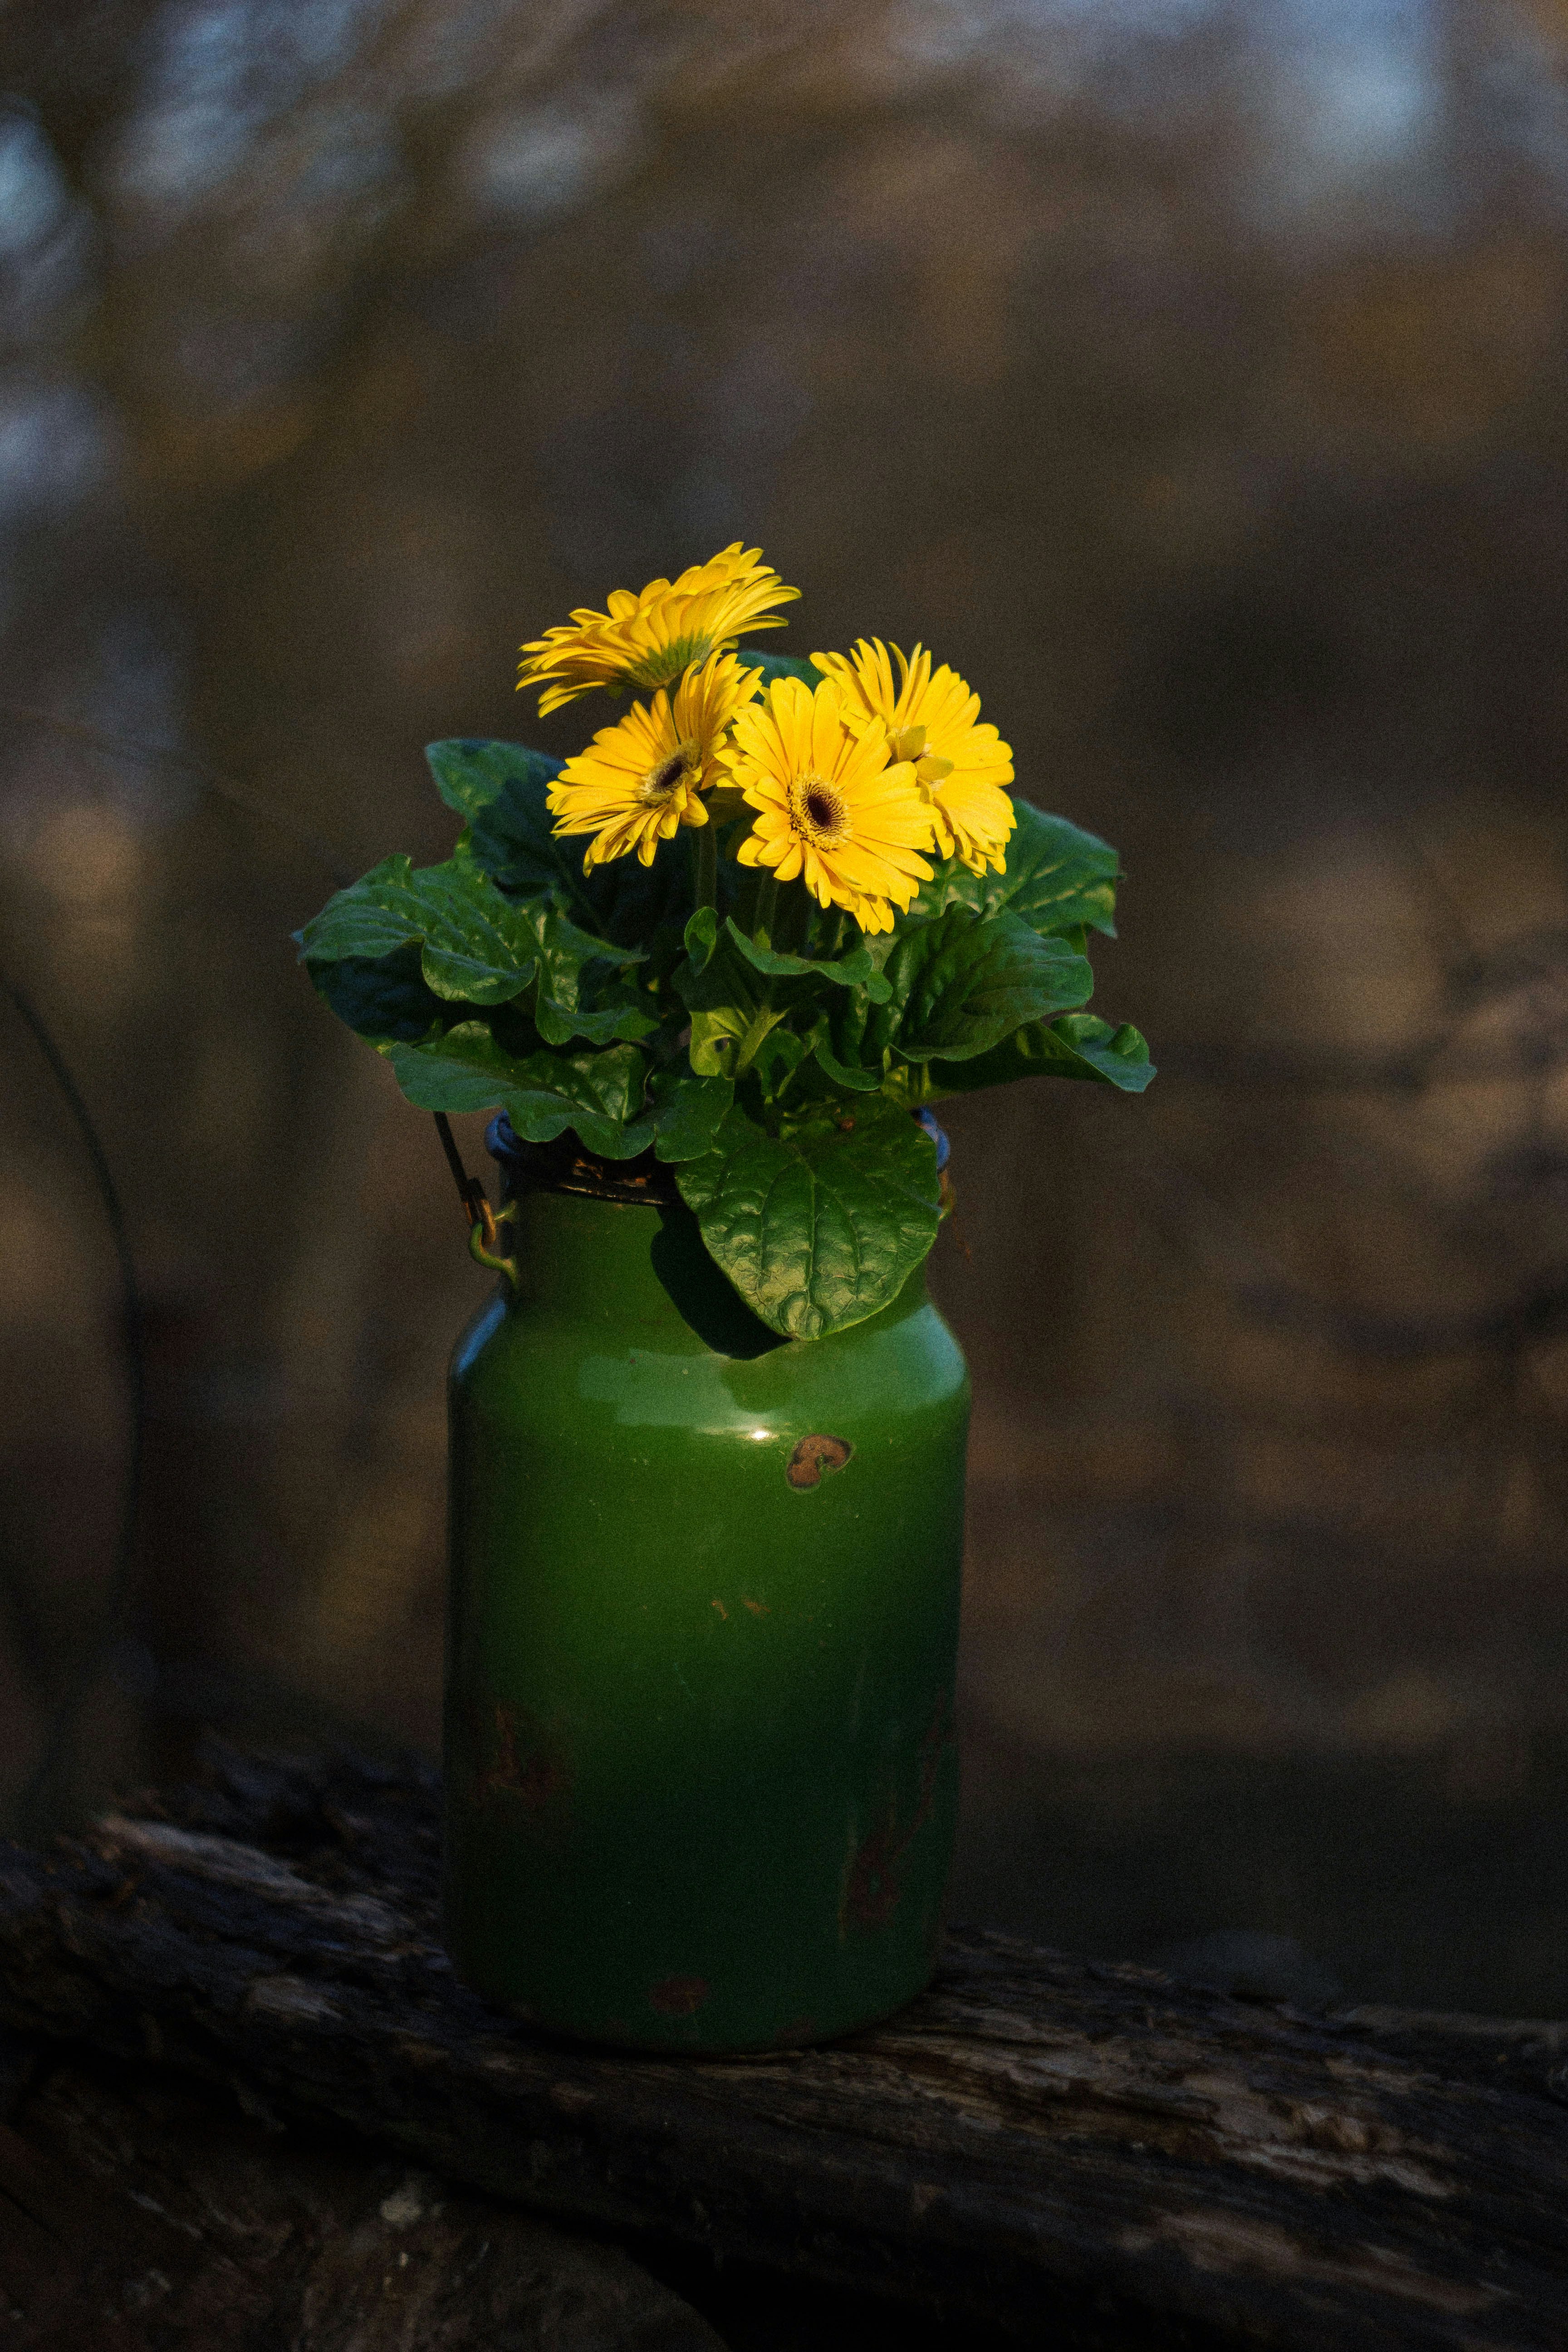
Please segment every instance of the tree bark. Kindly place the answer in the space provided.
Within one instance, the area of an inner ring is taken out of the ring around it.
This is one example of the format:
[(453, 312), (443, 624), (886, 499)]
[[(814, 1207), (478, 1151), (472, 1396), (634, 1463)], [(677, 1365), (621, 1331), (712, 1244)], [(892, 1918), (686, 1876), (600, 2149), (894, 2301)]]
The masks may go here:
[(437, 1938), (437, 1798), (430, 1780), (355, 1765), (280, 1766), (230, 1756), (204, 1787), (144, 1801), (47, 1855), (7, 1847), (0, 1860), (0, 2013), (16, 2028), (230, 2084), (253, 2116), (332, 2119), (451, 2180), (556, 2217), (681, 2242), (1051, 2345), (1321, 2347), (1562, 2347), (1568, 2340), (1568, 2027), (1370, 2011), (1328, 2013), (1239, 2001), (1138, 1967), (1079, 1962), (992, 1935), (955, 1935), (931, 1992), (888, 2024), (826, 2049), (724, 2061), (630, 2057), (552, 2042), (488, 2006), (456, 1982)]
[(616, 2247), (595, 2244), (353, 2143), (327, 2147), (237, 2115), (233, 2101), (156, 2070), (70, 2057), (47, 2059), (0, 2131), (0, 2336), (10, 2352), (724, 2352), (721, 2339), (700, 2315)]

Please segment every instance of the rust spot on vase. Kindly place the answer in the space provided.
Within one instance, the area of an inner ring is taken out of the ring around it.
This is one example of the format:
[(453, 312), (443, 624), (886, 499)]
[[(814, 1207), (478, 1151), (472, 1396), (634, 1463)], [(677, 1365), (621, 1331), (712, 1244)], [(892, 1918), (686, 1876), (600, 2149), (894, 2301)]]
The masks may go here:
[(560, 1751), (560, 1743), (534, 1717), (499, 1701), (494, 1707), (493, 1760), (476, 1776), (475, 1789), (478, 1798), (503, 1797), (520, 1803), (525, 1811), (536, 1813), (570, 1794), (571, 1764)]
[(850, 1442), (840, 1437), (824, 1433), (815, 1433), (800, 1439), (792, 1451), (786, 1465), (786, 1480), (792, 1488), (800, 1491), (817, 1487), (825, 1472), (840, 1470), (851, 1458), (853, 1447)]
[(950, 1704), (946, 1695), (939, 1695), (931, 1725), (921, 1741), (919, 1786), (915, 1804), (906, 1824), (899, 1822), (896, 1802), (890, 1801), (884, 1820), (858, 1843), (849, 1858), (840, 1903), (839, 1926), (841, 1938), (851, 1932), (876, 1933), (890, 1924), (902, 1893), (902, 1865), (914, 1838), (929, 1820), (933, 1805), (943, 1750), (954, 1740)]
[(649, 2005), (659, 2015), (670, 2018), (693, 2015), (709, 1996), (709, 1981), (699, 1977), (674, 1976), (656, 1984), (649, 1991)]
[(729, 1613), (720, 1598), (715, 1597), (711, 1603), (712, 1608), (719, 1612), (722, 1620), (727, 1622)]
[(749, 1599), (743, 1600), (743, 1605), (748, 1612), (755, 1615), (771, 1613), (770, 1606)]

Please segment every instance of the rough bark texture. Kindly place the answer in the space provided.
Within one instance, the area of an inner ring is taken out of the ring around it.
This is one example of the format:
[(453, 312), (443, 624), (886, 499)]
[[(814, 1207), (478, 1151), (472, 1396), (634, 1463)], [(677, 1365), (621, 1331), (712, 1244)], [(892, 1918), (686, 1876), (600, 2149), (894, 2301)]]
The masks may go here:
[(570, 2238), (555, 2227), (353, 2146), (323, 2147), (237, 2115), (232, 2101), (159, 2070), (81, 2063), (46, 2058), (0, 2134), (0, 2337), (11, 2352), (723, 2352), (721, 2339), (696, 2313), (619, 2250)]
[(726, 2062), (633, 2058), (555, 2043), (496, 2012), (456, 1984), (435, 1936), (435, 1793), (429, 1782), (345, 1763), (320, 1769), (229, 1759), (206, 1787), (145, 1802), (48, 1856), (8, 1848), (0, 1865), (0, 2011), (15, 2028), (229, 2084), (257, 2117), (331, 2118), (447, 2179), (555, 2216), (660, 2236), (1006, 2329), (1026, 2341), (1089, 2346), (1562, 2347), (1568, 2340), (1568, 2116), (1563, 2105), (1565, 2028), (1365, 2011), (1328, 2015), (1234, 2000), (1135, 1967), (1084, 1964), (987, 1935), (954, 1937), (932, 1992), (889, 2024), (830, 2049)]

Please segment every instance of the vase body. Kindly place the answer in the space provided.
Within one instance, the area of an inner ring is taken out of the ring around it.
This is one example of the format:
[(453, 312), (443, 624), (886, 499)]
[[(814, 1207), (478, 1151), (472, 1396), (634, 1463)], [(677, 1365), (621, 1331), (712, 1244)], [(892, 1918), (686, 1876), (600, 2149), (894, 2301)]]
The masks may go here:
[(450, 1376), (450, 1587), (446, 1696), (446, 1935), (457, 1971), (479, 1991), (547, 2028), (622, 2046), (724, 2051), (819, 2041), (889, 2014), (925, 1985), (939, 1943), (958, 1790), (952, 1715), (969, 1391), (963, 1356), (916, 1273), (898, 1300), (858, 1328), (813, 1342), (779, 1342), (758, 1324), (708, 1258), (687, 1209), (523, 1189), (515, 1197), (515, 1288), (503, 1282), (458, 1342)]

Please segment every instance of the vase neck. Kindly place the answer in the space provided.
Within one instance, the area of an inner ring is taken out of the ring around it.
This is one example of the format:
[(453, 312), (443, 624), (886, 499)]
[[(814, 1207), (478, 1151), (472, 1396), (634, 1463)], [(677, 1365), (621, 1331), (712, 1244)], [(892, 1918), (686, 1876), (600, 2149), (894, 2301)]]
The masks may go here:
[(524, 1186), (516, 1189), (509, 1247), (519, 1269), (515, 1309), (564, 1321), (613, 1323), (622, 1330), (642, 1326), (650, 1344), (677, 1352), (710, 1350), (747, 1360), (787, 1344), (755, 1318), (707, 1254), (694, 1214), (682, 1203), (625, 1203)]

